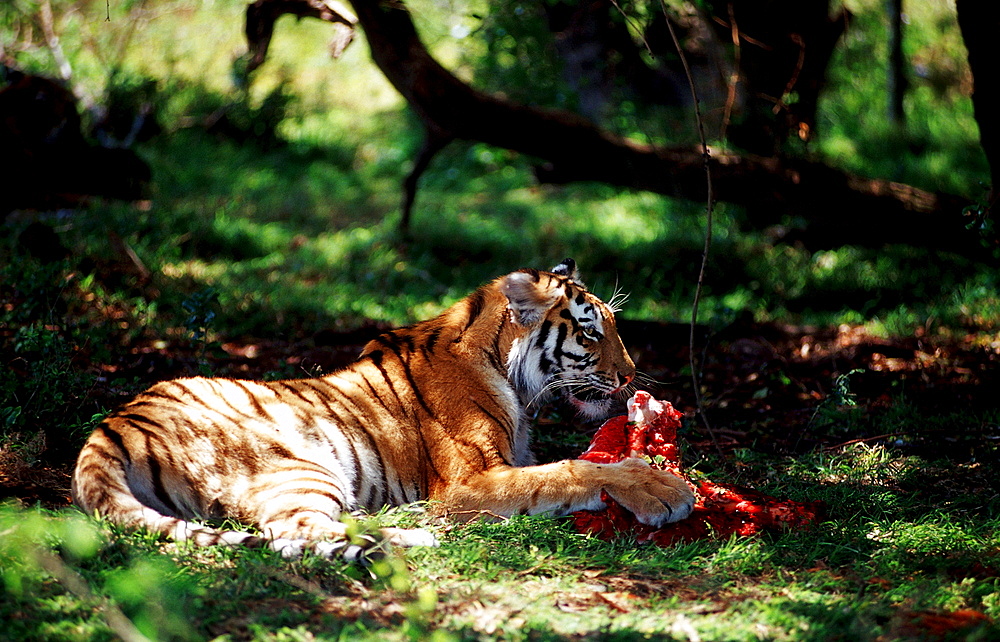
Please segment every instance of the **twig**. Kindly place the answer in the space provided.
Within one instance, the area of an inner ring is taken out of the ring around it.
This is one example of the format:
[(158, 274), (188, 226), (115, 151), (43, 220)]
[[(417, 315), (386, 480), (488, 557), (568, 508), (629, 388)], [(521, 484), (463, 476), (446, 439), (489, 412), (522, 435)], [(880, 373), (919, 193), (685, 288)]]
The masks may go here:
[(730, 122), (735, 101), (737, 87), (740, 81), (741, 55), (740, 33), (737, 24), (733, 4), (731, 1), (728, 5), (728, 9), (730, 20), (730, 29), (734, 50), (733, 72), (731, 75), (720, 134), (720, 139), (725, 139), (726, 135), (726, 131)]
[(509, 518), (491, 511), (483, 509), (473, 509), (469, 510), (461, 510), (447, 511), (445, 516), (449, 518), (455, 518), (463, 522), (470, 522), (478, 517), (483, 517), (492, 518), (501, 522), (507, 522)]
[(832, 451), (851, 445), (879, 440), (904, 435), (909, 433), (905, 432), (896, 432), (883, 434), (871, 437), (854, 439), (838, 444), (824, 447), (823, 451)]
[(620, 5), (617, 0), (611, 0), (611, 4), (616, 8), (626, 22), (634, 27), (636, 35), (640, 38), (644, 46), (651, 56), (653, 55), (652, 49), (642, 29), (638, 28), (638, 23), (625, 12)]
[(793, 42), (799, 46), (799, 54), (796, 66), (791, 75), (781, 96), (777, 98), (776, 103), (772, 110), (773, 114), (777, 115), (782, 109), (787, 109), (784, 99), (794, 88), (797, 83), (799, 76), (804, 65), (804, 61), (806, 53), (805, 44), (803, 40), (799, 34), (792, 34), (790, 37)]
[(701, 146), (706, 176), (707, 190), (706, 225), (705, 240), (692, 308), (689, 342), (689, 360), (695, 398), (699, 415), (718, 452), (722, 452), (716, 436), (707, 418), (700, 388), (695, 355), (695, 333), (699, 304), (712, 238), (714, 198), (710, 164), (710, 154), (706, 139), (700, 108), (700, 103), (690, 67), (675, 32), (668, 14), (665, 0), (659, 0), (667, 27), (680, 59), (688, 81), (694, 105), (694, 113)]
[[(264, 564), (256, 565), (256, 570), (270, 577), (302, 591), (326, 602), (332, 601), (335, 597), (328, 592), (318, 583), (301, 576), (273, 568)], [(362, 597), (367, 597), (370, 592), (362, 583), (354, 579), (349, 579), (350, 587)]]

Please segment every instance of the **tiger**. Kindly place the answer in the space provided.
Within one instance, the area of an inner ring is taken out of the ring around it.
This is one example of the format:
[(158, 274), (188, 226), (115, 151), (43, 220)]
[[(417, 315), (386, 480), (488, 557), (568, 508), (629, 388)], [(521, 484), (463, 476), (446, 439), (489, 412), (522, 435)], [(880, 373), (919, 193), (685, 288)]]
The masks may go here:
[[(424, 501), (449, 516), (565, 515), (580, 510), (599, 510), (611, 496), (645, 524), (658, 526), (687, 517), (695, 499), (686, 482), (637, 458), (608, 465), (573, 459), (538, 465), (530, 449), (528, 406), (551, 395), (562, 395), (584, 418), (606, 417), (634, 386), (636, 368), (616, 330), (614, 310), (586, 289), (571, 258), (548, 271), (524, 268), (491, 281), (434, 318), (384, 333), (366, 344), (357, 360), (341, 370), (315, 378), (263, 381), (200, 377), (159, 382), (107, 417), (89, 436), (78, 458), (71, 483), (73, 500), (82, 510), (127, 529), (138, 529), (198, 545), (268, 546), (291, 558), (310, 550), (326, 556), (364, 554), (349, 542), (347, 523), (351, 514)], [(438, 545), (437, 536), (425, 529), (383, 529), (377, 539), (389, 546)], [(252, 529), (227, 530), (207, 524), (227, 518)]]

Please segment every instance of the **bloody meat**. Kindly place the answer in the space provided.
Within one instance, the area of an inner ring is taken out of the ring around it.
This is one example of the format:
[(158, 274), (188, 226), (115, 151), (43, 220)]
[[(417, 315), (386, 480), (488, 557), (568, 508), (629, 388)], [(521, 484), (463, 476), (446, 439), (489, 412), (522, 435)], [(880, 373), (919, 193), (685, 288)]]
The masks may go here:
[(818, 521), (823, 510), (822, 502), (800, 502), (778, 499), (748, 488), (693, 478), (682, 469), (676, 438), (682, 414), (669, 403), (656, 400), (647, 392), (639, 391), (628, 402), (629, 415), (610, 418), (596, 433), (589, 448), (580, 458), (597, 463), (614, 463), (629, 457), (643, 457), (656, 468), (674, 473), (687, 481), (695, 494), (696, 502), (692, 514), (683, 520), (659, 528), (642, 524), (626, 509), (602, 492), (607, 507), (599, 511), (579, 511), (572, 514), (578, 531), (609, 539), (624, 534), (634, 535), (640, 543), (650, 542), (662, 545), (714, 536), (724, 538), (732, 535), (749, 536), (766, 529), (780, 530), (805, 527)]

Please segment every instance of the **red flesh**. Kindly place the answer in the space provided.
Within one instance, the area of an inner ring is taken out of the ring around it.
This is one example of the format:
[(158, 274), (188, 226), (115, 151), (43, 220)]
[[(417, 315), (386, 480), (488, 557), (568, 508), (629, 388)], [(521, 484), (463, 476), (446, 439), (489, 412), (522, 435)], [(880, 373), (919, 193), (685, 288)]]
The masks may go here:
[(671, 472), (685, 479), (695, 494), (696, 502), (692, 514), (684, 520), (658, 528), (639, 523), (631, 513), (602, 492), (602, 499), (608, 507), (599, 511), (578, 511), (572, 515), (578, 531), (607, 539), (625, 533), (634, 535), (639, 542), (652, 542), (661, 546), (713, 536), (725, 538), (735, 534), (742, 536), (753, 535), (764, 529), (791, 529), (804, 527), (816, 522), (822, 511), (822, 502), (799, 502), (778, 499), (750, 489), (730, 484), (719, 484), (706, 480), (693, 481), (681, 468), (676, 436), (682, 414), (666, 402), (657, 402), (647, 393), (639, 391), (629, 402), (630, 414), (638, 420), (630, 422), (627, 416), (612, 417), (598, 430), (589, 448), (580, 458), (597, 463), (615, 463), (630, 456), (648, 458), (655, 468)]

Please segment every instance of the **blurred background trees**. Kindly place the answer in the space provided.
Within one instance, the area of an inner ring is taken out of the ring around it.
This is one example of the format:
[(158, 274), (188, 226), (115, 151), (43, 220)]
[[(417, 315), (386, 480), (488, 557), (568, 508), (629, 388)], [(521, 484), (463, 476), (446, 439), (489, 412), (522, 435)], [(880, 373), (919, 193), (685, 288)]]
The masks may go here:
[[(986, 57), (993, 10), (936, 0), (796, 3), (774, 0), (687, 3), (522, 1), (381, 3), (359, 0), (352, 6), (323, 0), (175, 0), (104, 3), (94, 0), (14, 0), (0, 6), (0, 55), (7, 71), (2, 91), (4, 147), (21, 155), (5, 171), (5, 231), (21, 250), (54, 259), (86, 256), (87, 266), (119, 272), (112, 280), (156, 285), (157, 295), (185, 297), (230, 279), (232, 302), (257, 310), (260, 277), (287, 284), (265, 295), (280, 326), (294, 318), (357, 325), (371, 319), (403, 322), (513, 265), (544, 265), (565, 252), (600, 270), (632, 275), (636, 315), (682, 318), (704, 211), (704, 181), (687, 83), (665, 26), (673, 20), (692, 68), (710, 141), (721, 226), (709, 310), (749, 308), (754, 317), (773, 318), (773, 309), (830, 310), (844, 303), (852, 320), (915, 299), (903, 316), (914, 317), (973, 273), (964, 261), (990, 261), (997, 248), (989, 204), (991, 140), (989, 106), (997, 86), (988, 67), (978, 83), (969, 62)], [(885, 277), (886, 250), (931, 271), (900, 268)], [(298, 297), (300, 275), (338, 296)], [(236, 313), (232, 330), (272, 331)], [(409, 246), (394, 236), (414, 208)], [(246, 23), (250, 7), (272, 7), (268, 18)], [(967, 292), (990, 292), (989, 279), (977, 276)], [(390, 294), (376, 301), (365, 286), (374, 280)]]
[[(931, 227), (935, 244), (957, 249), (977, 245), (979, 232), (988, 226), (988, 197), (977, 184), (989, 175), (988, 156), (997, 146), (989, 118), (992, 86), (989, 65), (979, 63), (984, 79), (974, 95), (974, 64), (989, 54), (967, 57), (963, 41), (986, 47), (996, 13), (975, 3), (960, 8), (970, 16), (958, 30), (959, 13), (946, 3), (792, 2), (785, 0), (715, 0), (698, 3), (495, 1), (467, 7), (414, 3), (419, 33), (407, 5), (358, 0), (353, 6), (376, 63), (422, 121), (424, 140), (405, 181), (401, 225), (407, 228), (420, 177), (440, 150), (453, 139), (477, 141), (531, 155), (536, 177), (543, 182), (594, 180), (694, 200), (704, 199), (700, 154), (692, 146), (690, 95), (665, 20), (674, 21), (693, 69), (713, 150), (717, 198), (742, 207), (752, 228), (775, 227), (789, 217), (799, 221), (789, 239), (818, 248), (845, 244), (922, 243)], [(240, 3), (120, 3), (115, 6), (65, 0), (18, 0), (5, 7), (3, 57), (12, 71), (40, 72), (59, 79), (77, 95), (92, 138), (103, 147), (129, 147), (139, 136), (151, 136), (165, 116), (173, 126), (197, 124), (237, 140), (248, 137), (271, 146), (292, 99), (324, 100), (325, 90), (281, 66), (279, 83), (255, 82), (280, 14), (327, 20), (331, 53), (341, 55), (355, 34), (353, 8), (328, 0), (258, 0), (249, 6), (248, 46), (235, 41), (247, 7)], [(948, 151), (971, 166), (966, 178), (928, 177), (922, 148), (953, 136), (939, 127), (957, 107), (967, 123), (972, 95), (980, 102), (982, 147)], [(226, 33), (227, 48), (209, 52), (219, 40), (157, 45), (156, 63), (140, 52), (153, 20), (173, 15), (183, 31), (186, 19), (213, 14), (211, 29)], [(168, 113), (167, 103), (177, 110), (180, 88), (192, 89), (184, 66), (212, 58), (215, 75), (228, 71), (232, 78), (207, 113)], [(78, 167), (117, 166), (110, 173), (81, 175), (96, 193), (135, 197), (146, 176), (138, 163), (116, 157), (110, 162), (76, 162)], [(877, 168), (846, 150), (881, 137), (889, 148)], [(125, 185), (102, 185), (108, 176), (119, 177)], [(27, 175), (14, 174), (12, 184), (28, 184)], [(444, 55), (459, 77), (434, 57)], [(285, 90), (290, 83), (300, 85), (298, 96)], [(319, 66), (321, 48), (309, 56)], [(906, 163), (925, 166), (908, 173)], [(77, 184), (60, 191), (81, 192)]]

